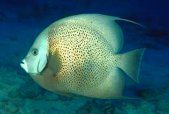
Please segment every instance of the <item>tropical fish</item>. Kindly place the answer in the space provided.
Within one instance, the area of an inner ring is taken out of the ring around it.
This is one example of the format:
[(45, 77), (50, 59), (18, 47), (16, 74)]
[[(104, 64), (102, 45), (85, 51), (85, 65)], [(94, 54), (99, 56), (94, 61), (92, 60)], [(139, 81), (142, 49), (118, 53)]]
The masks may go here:
[(121, 54), (118, 52), (122, 49), (123, 43), (123, 35), (120, 26), (114, 21), (119, 20), (126, 21), (138, 24), (132, 21), (116, 17), (99, 14), (81, 14), (64, 18), (57, 21), (52, 24), (39, 34), (26, 56), (22, 61), (20, 65), (33, 79), (37, 83), (44, 88), (50, 91), (60, 94), (73, 94), (96, 98), (106, 99), (119, 98), (123, 98), (124, 78), (124, 72), (129, 76), (135, 81), (138, 82), (138, 78), (140, 63), (144, 50), (145, 49), (138, 49)]

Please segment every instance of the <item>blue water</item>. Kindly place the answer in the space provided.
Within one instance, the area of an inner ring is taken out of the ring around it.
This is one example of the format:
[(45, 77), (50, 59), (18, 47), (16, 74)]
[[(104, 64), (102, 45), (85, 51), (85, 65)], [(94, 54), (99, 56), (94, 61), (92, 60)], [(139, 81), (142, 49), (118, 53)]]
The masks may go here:
[[(169, 17), (168, 13), (169, 9), (167, 0), (112, 0), (35, 0), (0, 0), (0, 47), (1, 51), (0, 56), (0, 114), (75, 114), (169, 114), (169, 39)], [(58, 95), (43, 89), (32, 80), (29, 75), (24, 72), (20, 67), (19, 64), (21, 60), (25, 55), (29, 49), (37, 35), (46, 27), (53, 22), (61, 18), (82, 13), (98, 13), (120, 17), (132, 20), (142, 24), (146, 28), (141, 28), (132, 24), (122, 22), (118, 22), (123, 29), (125, 43), (122, 52), (124, 52), (138, 48), (147, 48), (143, 57), (140, 74), (140, 83), (133, 83), (129, 78), (127, 82), (131, 84), (126, 92), (138, 99), (125, 99), (103, 100), (81, 97), (66, 97)]]

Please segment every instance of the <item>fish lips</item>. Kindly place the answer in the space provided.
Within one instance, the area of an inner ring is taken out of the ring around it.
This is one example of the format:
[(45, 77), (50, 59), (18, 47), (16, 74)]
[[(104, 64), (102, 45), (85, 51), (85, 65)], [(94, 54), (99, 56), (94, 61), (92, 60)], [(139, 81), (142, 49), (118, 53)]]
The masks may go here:
[(28, 74), (28, 67), (26, 61), (25, 62), (24, 58), (20, 64), (21, 68), (23, 68)]

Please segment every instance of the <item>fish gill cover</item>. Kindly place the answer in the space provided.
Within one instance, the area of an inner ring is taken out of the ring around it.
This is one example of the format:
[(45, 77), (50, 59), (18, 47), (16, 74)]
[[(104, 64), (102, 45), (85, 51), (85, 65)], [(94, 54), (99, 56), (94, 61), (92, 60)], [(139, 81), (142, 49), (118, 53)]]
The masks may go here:
[[(140, 1), (136, 0), (124, 0), (120, 1), (116, 0), (109, 0), (105, 1), (101, 0), (46, 0), (27, 1), (15, 0), (0, 1), (0, 50), (1, 48), (0, 59), (0, 114), (51, 114), (55, 113), (60, 114), (65, 114), (69, 113), (74, 114), (118, 114), (169, 114), (169, 103), (167, 102), (169, 99), (169, 58), (169, 15), (167, 15), (168, 8), (168, 4), (166, 0), (155, 1), (151, 0), (144, 0)], [(141, 28), (137, 26), (127, 23), (118, 21), (124, 33), (124, 46), (122, 52), (126, 52), (136, 48), (147, 48), (143, 57), (140, 73), (140, 83), (137, 84), (133, 82), (126, 75), (127, 85), (127, 89), (126, 94), (135, 98), (133, 99), (125, 99), (103, 100), (81, 97), (67, 97), (55, 94), (45, 90), (40, 87), (20, 68), (19, 64), (39, 33), (46, 27), (53, 22), (64, 17), (83, 13), (97, 13), (120, 17), (138, 22), (145, 26), (145, 28)]]

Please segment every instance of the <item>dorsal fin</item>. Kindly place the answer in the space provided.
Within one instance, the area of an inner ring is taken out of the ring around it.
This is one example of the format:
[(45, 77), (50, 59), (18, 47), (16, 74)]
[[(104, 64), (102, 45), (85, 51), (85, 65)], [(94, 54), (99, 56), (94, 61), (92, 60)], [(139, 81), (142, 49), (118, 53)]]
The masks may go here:
[(143, 28), (144, 28), (146, 27), (141, 24), (131, 20), (121, 18), (117, 17), (116, 20), (125, 21), (139, 26)]
[(123, 45), (123, 33), (121, 28), (117, 22), (116, 24), (116, 20), (119, 20), (129, 22), (138, 25), (142, 27), (144, 27), (144, 26), (136, 22), (129, 20), (113, 16), (109, 16), (100, 14), (78, 14), (80, 15), (70, 16), (59, 20), (53, 23), (55, 23), (55, 24), (72, 23), (84, 25), (92, 28), (100, 33), (106, 41), (107, 41), (111, 48), (113, 53), (117, 53), (122, 49)]

